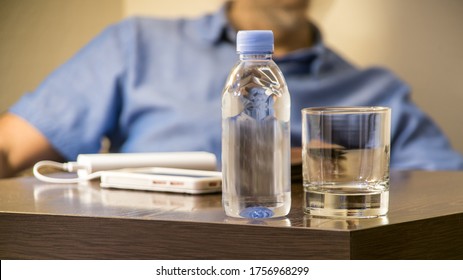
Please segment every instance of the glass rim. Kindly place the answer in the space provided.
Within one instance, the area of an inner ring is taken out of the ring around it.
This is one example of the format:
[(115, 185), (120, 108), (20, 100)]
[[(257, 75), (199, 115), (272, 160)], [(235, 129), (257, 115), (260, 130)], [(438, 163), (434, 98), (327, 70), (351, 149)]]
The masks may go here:
[(301, 109), (302, 114), (318, 114), (316, 115), (325, 114), (350, 114), (373, 113), (385, 113), (391, 111), (391, 108), (383, 106), (329, 106), (325, 107), (310, 107)]

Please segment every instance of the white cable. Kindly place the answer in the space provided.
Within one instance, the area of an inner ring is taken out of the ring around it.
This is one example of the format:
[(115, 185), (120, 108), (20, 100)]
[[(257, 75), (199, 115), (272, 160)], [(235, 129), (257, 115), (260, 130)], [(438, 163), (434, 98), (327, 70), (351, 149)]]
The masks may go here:
[(40, 173), (39, 169), (46, 166), (53, 167), (65, 171), (70, 172), (74, 172), (80, 169), (85, 167), (77, 164), (77, 162), (72, 162), (62, 163), (51, 161), (45, 160), (47, 161), (41, 161), (36, 163), (33, 168), (33, 173), (36, 178), (41, 181), (49, 183), (60, 183), (64, 184), (84, 182), (101, 177), (101, 172), (95, 172), (88, 175), (84, 177), (72, 178), (55, 178), (46, 176)]

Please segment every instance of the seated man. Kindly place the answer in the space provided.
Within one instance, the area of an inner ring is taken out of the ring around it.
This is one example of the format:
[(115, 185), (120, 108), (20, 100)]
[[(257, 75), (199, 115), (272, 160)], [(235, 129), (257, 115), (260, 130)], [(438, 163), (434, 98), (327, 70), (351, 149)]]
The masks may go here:
[(146, 18), (130, 18), (110, 27), (101, 34), (49, 77), (33, 92), (24, 96), (0, 118), (0, 177), (10, 176), (42, 159), (74, 161), (78, 154), (99, 152), (103, 137), (110, 139), (110, 152), (210, 151), (221, 157), (221, 94), (227, 75), (238, 58), (235, 51), (235, 31), (246, 29), (272, 29), (275, 37), (275, 60), (285, 76), (291, 96), (291, 129), (293, 146), (301, 146), (301, 108), (316, 106), (386, 106), (392, 108), (391, 157), (391, 169), (463, 170), (463, 157), (451, 148), (447, 139), (432, 121), (410, 100), (409, 87), (390, 72), (381, 68), (357, 69), (324, 45), (319, 31), (305, 18), (309, 0), (254, 0), (237, 0), (226, 4), (216, 13), (196, 19), (183, 19), (173, 20)]

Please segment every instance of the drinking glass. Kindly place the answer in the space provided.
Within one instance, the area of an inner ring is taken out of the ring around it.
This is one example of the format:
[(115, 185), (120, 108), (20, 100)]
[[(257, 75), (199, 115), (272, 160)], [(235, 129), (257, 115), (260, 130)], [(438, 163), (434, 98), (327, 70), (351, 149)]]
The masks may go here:
[(306, 213), (316, 216), (335, 217), (352, 217), (361, 218), (381, 216), (387, 214), (389, 201), (389, 172), (390, 150), (390, 121), (391, 109), (386, 107), (318, 107), (302, 109), (302, 149), (303, 165), (304, 209)]

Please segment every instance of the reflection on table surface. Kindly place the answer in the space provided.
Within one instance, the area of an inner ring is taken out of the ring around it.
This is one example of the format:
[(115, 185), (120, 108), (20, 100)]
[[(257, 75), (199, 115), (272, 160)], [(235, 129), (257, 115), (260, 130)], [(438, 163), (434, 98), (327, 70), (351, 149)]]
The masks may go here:
[(110, 189), (100, 188), (96, 182), (89, 184), (62, 185), (40, 184), (35, 184), (33, 192), (36, 212), (49, 212), (53, 213), (60, 212), (64, 214), (75, 215), (83, 215), (113, 217), (121, 217), (141, 219), (184, 219), (192, 221), (202, 221), (201, 216), (204, 216), (213, 221), (221, 221), (221, 214), (222, 210), (221, 205), (221, 193), (215, 194), (194, 195), (173, 193)]
[(221, 203), (221, 194), (212, 194), (196, 195), (169, 193), (125, 190), (105, 189), (100, 188), (98, 182), (92, 182), (88, 184), (52, 184), (42, 183), (31, 177), (24, 177), (4, 180), (0, 180), (0, 212), (11, 212), (33, 214), (63, 215), (161, 220), (185, 221), (278, 227), (294, 227), (329, 230), (355, 230), (447, 215), (463, 212), (463, 172), (408, 172), (408, 173), (391, 173), (390, 211), (387, 216), (371, 219), (337, 219), (313, 217), (306, 215), (302, 210), (302, 187), (301, 182), (293, 182), (292, 189), (292, 209), (287, 218), (259, 220), (239, 219), (227, 217), (224, 212)]
[(320, 229), (339, 230), (354, 230), (373, 227), (380, 226), (388, 224), (388, 218), (389, 217), (385, 216), (374, 218), (361, 219), (355, 218), (347, 218), (349, 219), (336, 218), (312, 217), (306, 214), (303, 219), (303, 223), (304, 227)]

